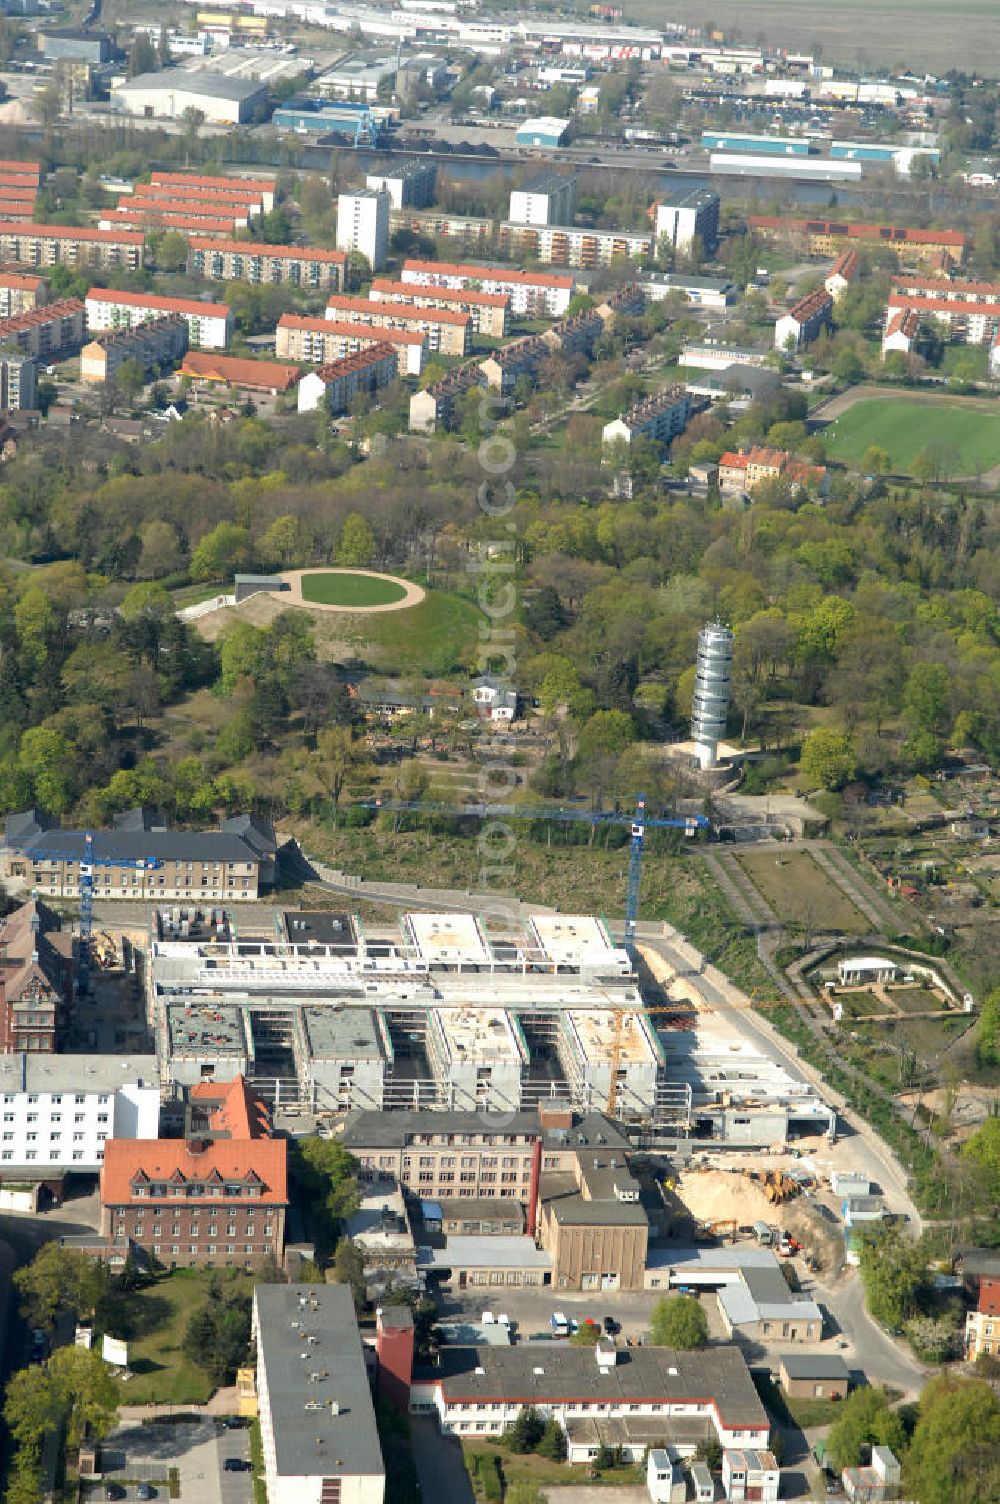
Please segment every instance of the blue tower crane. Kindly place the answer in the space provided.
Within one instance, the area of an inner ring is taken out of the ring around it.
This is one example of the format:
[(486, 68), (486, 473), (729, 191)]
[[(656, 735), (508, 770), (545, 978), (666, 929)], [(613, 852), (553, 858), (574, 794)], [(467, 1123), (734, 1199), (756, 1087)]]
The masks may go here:
[(25, 855), (34, 861), (59, 860), (79, 863), (79, 885), (81, 908), (79, 957), (77, 971), (77, 992), (81, 997), (89, 991), (90, 970), (90, 945), (93, 923), (93, 876), (96, 867), (119, 867), (137, 870), (154, 870), (164, 865), (158, 857), (127, 858), (120, 855), (101, 856), (96, 854), (93, 833), (88, 831), (84, 834), (83, 852), (45, 845), (25, 849)]
[(630, 827), (630, 848), (625, 917), (624, 944), (630, 956), (634, 955), (646, 830), (652, 828), (683, 829), (689, 836), (710, 827), (710, 821), (702, 814), (669, 818), (647, 817), (645, 796), (639, 795), (634, 816), (613, 812), (591, 811), (553, 806), (522, 806), (511, 804), (474, 803), (456, 806), (415, 801), (368, 800), (361, 803), (377, 811), (409, 812), (420, 814), (439, 814), (451, 817), (488, 819), (500, 817), (595, 825), (605, 825)]

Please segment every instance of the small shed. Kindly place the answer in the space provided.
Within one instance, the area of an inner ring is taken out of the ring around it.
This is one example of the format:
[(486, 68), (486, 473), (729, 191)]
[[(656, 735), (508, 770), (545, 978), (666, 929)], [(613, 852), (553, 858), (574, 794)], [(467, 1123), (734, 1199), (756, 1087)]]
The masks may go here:
[(782, 1355), (779, 1364), (779, 1380), (781, 1387), (789, 1397), (816, 1399), (844, 1399), (849, 1391), (850, 1373), (844, 1359), (838, 1354), (787, 1353)]

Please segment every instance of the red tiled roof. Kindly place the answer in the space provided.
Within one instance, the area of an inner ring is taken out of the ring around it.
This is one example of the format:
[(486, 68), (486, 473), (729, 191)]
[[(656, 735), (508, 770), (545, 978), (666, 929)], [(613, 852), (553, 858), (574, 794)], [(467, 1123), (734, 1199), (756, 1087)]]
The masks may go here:
[(883, 339), (897, 333), (902, 333), (909, 339), (914, 339), (919, 329), (919, 316), (913, 309), (901, 309), (894, 313), (890, 318), (884, 330)]
[(470, 323), (469, 315), (457, 310), (430, 308), (417, 308), (409, 304), (378, 301), (342, 295), (333, 295), (328, 298), (326, 307), (340, 312), (366, 314), (372, 318), (378, 314), (406, 320), (466, 326)]
[(326, 383), (330, 384), (353, 371), (366, 368), (388, 358), (397, 359), (397, 353), (391, 343), (383, 341), (317, 368), (314, 374)]
[(49, 304), (45, 304), (15, 316), (0, 320), (0, 337), (4, 337), (30, 327), (41, 325), (84, 312), (84, 305), (79, 299), (69, 298)]
[(271, 1121), (265, 1102), (254, 1096), (243, 1075), (238, 1075), (228, 1082), (200, 1082), (191, 1087), (191, 1099), (216, 1104), (211, 1116), (212, 1132), (227, 1133), (231, 1139), (241, 1140), (271, 1137)]
[[(922, 291), (908, 295), (937, 297), (945, 295), (941, 289), (960, 294), (1000, 301), (1000, 284), (959, 279), (944, 280), (930, 277), (922, 279), (917, 275), (901, 275), (893, 278), (891, 284), (893, 293), (900, 292), (905, 294), (915, 287)], [(952, 300), (961, 303), (962, 297)]]
[(36, 183), (40, 180), (41, 172), (41, 165), (37, 162), (12, 159), (0, 159), (0, 174), (34, 179)]
[(773, 447), (763, 446), (755, 446), (750, 449), (747, 463), (758, 466), (781, 469), (787, 462), (789, 458), (788, 452)]
[(307, 332), (317, 332), (340, 335), (345, 337), (398, 344), (424, 344), (425, 337), (421, 332), (352, 324), (344, 324), (322, 318), (290, 314), (282, 314), (277, 326)]
[(20, 224), (0, 221), (0, 235), (8, 234), (45, 239), (77, 240), (86, 242), (128, 244), (142, 247), (145, 238), (139, 233), (115, 230), (106, 231), (87, 227), (73, 227), (57, 225), (33, 224), (26, 227)]
[(192, 218), (207, 218), (224, 219), (230, 217), (246, 220), (250, 219), (255, 205), (221, 196), (176, 199), (171, 197), (137, 198), (125, 194), (118, 201), (115, 213), (124, 216), (142, 214), (171, 214), (182, 215)]
[(794, 304), (786, 316), (793, 318), (799, 322), (803, 322), (821, 311), (832, 306), (832, 297), (824, 288), (818, 288)]
[(235, 219), (193, 219), (185, 215), (170, 212), (158, 213), (145, 213), (141, 211), (131, 214), (120, 214), (115, 210), (114, 217), (133, 230), (137, 227), (144, 227), (157, 225), (180, 232), (194, 230), (209, 234), (231, 234), (236, 226)]
[(230, 310), (226, 304), (206, 302), (192, 298), (177, 298), (151, 293), (109, 289), (94, 286), (88, 290), (87, 301), (188, 314), (199, 314), (222, 318), (229, 316)]
[(233, 1204), (233, 1198), (223, 1198), (224, 1183), (242, 1183), (255, 1176), (260, 1185), (260, 1195), (253, 1198), (254, 1205), (287, 1206), (287, 1142), (275, 1139), (224, 1139), (207, 1141), (109, 1139), (105, 1146), (105, 1156), (100, 1179), (102, 1205), (109, 1206), (128, 1204), (134, 1200), (133, 1181), (138, 1177), (166, 1183), (196, 1182), (203, 1185), (211, 1181), (216, 1186), (198, 1199), (202, 1206), (216, 1199)]
[(860, 265), (860, 259), (855, 251), (846, 250), (837, 257), (828, 275), (828, 279), (838, 275), (850, 282), (856, 275)]
[(749, 461), (749, 456), (745, 453), (728, 451), (723, 453), (718, 462), (720, 468), (736, 469), (745, 470)]
[(183, 184), (200, 187), (219, 186), (228, 186), (250, 188), (259, 188), (262, 192), (273, 193), (275, 188), (275, 180), (271, 178), (257, 178), (250, 176), (205, 176), (193, 174), (155, 170), (150, 173), (153, 184)]
[(292, 245), (277, 245), (250, 240), (220, 239), (193, 235), (188, 239), (191, 249), (277, 258), (288, 258), (342, 265), (346, 264), (347, 252)]
[(200, 201), (207, 198), (224, 198), (235, 203), (260, 204), (264, 196), (261, 190), (249, 187), (206, 188), (202, 186), (176, 183), (135, 184), (132, 198), (143, 201), (164, 199)]
[(432, 296), (443, 301), (452, 301), (499, 308), (509, 306), (509, 295), (504, 293), (491, 293), (475, 289), (457, 289), (416, 282), (402, 282), (384, 278), (374, 278), (371, 284), (371, 290), (377, 293), (413, 296)]
[(910, 309), (927, 312), (940, 312), (958, 316), (985, 316), (1000, 317), (1000, 297), (994, 301), (983, 300), (973, 303), (965, 303), (940, 297), (929, 296), (925, 297), (894, 293), (890, 295), (888, 307), (893, 310)]
[(777, 216), (752, 215), (747, 217), (750, 229), (786, 229), (794, 233), (830, 233), (848, 238), (881, 240), (888, 244), (925, 244), (956, 247), (964, 250), (966, 236), (958, 231), (920, 229), (872, 224)]
[(521, 271), (513, 268), (461, 263), (453, 263), (408, 259), (403, 262), (403, 272), (425, 273), (429, 276), (440, 275), (462, 276), (476, 281), (493, 281), (515, 285), (543, 286), (555, 288), (574, 288), (575, 282), (572, 276)]
[(7, 270), (6, 268), (0, 266), (0, 288), (28, 290), (36, 290), (45, 285), (45, 277)]
[(262, 361), (222, 355), (207, 351), (188, 351), (180, 368), (180, 374), (207, 380), (215, 380), (240, 387), (283, 392), (290, 390), (299, 381), (299, 371), (297, 366), (280, 362)]

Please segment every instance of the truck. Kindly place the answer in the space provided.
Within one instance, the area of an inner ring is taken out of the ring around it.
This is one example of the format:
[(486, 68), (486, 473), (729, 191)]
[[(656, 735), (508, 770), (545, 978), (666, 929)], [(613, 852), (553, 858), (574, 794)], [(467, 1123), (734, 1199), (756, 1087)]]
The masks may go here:
[(568, 1337), (569, 1333), (569, 1323), (565, 1314), (559, 1311), (556, 1311), (551, 1314), (550, 1323), (553, 1337)]

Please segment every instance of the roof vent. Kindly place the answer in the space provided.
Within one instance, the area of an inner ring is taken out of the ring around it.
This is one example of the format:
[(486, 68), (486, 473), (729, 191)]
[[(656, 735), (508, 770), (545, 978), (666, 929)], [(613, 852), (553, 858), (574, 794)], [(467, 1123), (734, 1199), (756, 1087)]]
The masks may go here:
[(480, 1376), (485, 1376), (485, 1368), (480, 1366), (475, 1368), (475, 1373)]
[(675, 1366), (668, 1367), (668, 1374), (671, 1376), (678, 1376), (678, 1370)]
[(545, 1371), (543, 1367), (533, 1367), (533, 1374), (536, 1376), (543, 1376)]
[(340, 1406), (338, 1400), (330, 1400), (330, 1411), (332, 1416), (339, 1416), (340, 1412)]

